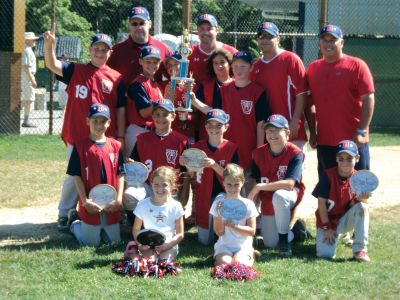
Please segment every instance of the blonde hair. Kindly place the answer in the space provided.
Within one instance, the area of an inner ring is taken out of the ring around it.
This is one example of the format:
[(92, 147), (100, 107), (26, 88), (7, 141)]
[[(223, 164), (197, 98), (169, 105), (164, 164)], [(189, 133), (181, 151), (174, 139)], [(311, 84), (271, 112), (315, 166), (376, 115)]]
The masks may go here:
[(176, 190), (177, 188), (177, 184), (178, 176), (177, 171), (173, 168), (169, 166), (160, 166), (151, 174), (150, 179), (150, 183), (153, 183), (154, 178), (156, 177), (160, 177), (165, 179), (171, 186), (172, 190)]
[(231, 163), (227, 165), (223, 172), (222, 177), (223, 180), (228, 177), (232, 177), (232, 178), (241, 180), (244, 184), (245, 180), (245, 177), (243, 168), (236, 164), (232, 163)]

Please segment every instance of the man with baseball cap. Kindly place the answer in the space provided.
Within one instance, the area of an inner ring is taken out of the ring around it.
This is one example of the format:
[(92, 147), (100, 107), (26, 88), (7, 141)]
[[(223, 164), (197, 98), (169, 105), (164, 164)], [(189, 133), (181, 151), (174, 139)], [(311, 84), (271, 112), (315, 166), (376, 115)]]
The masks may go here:
[(323, 170), (336, 166), (336, 145), (342, 140), (353, 140), (359, 148), (360, 159), (355, 167), (357, 170), (364, 169), (369, 169), (370, 164), (369, 151), (369, 127), (374, 109), (374, 87), (373, 78), (367, 65), (363, 60), (343, 53), (344, 40), (342, 31), (338, 25), (327, 25), (320, 30), (319, 43), (322, 58), (311, 63), (308, 68), (308, 82), (311, 95), (312, 113), (314, 123), (310, 125), (310, 145), (317, 148), (319, 177), (323, 174)]
[[(64, 120), (61, 136), (67, 147), (67, 158), (69, 161), (74, 143), (89, 137), (89, 128), (86, 123), (86, 118), (91, 104), (100, 103), (107, 105), (110, 109), (111, 122), (105, 134), (109, 137), (113, 137), (123, 143), (125, 134), (125, 108), (126, 104), (125, 87), (121, 74), (106, 65), (112, 51), (112, 43), (111, 39), (108, 35), (100, 33), (93, 36), (88, 50), (90, 55), (91, 61), (87, 64), (83, 64), (66, 61), (61, 61), (56, 57), (55, 50), (55, 31), (53, 27), (52, 31), (47, 31), (44, 35), (44, 52), (46, 67), (56, 74), (57, 79), (67, 85), (68, 100), (65, 111)], [(59, 208), (58, 230), (63, 231), (68, 230), (69, 225), (73, 219), (71, 216), (77, 215), (75, 210), (78, 196), (72, 176), (67, 176), (64, 182)]]
[(316, 224), (317, 228), (316, 247), (317, 256), (323, 258), (334, 258), (339, 239), (339, 235), (354, 231), (354, 241), (352, 247), (353, 255), (356, 261), (363, 262), (368, 262), (370, 259), (367, 253), (369, 222), (369, 211), (367, 203), (370, 193), (355, 194), (350, 185), (350, 177), (356, 172), (354, 168), (360, 157), (356, 143), (351, 140), (342, 140), (335, 147), (335, 154), (336, 166), (325, 170), (311, 195), (318, 199), (318, 208), (316, 211)]
[(278, 27), (273, 22), (266, 21), (260, 23), (257, 28), (256, 38), (259, 48), (262, 52), (262, 56), (255, 62), (251, 74), (251, 80), (262, 87), (266, 91), (270, 107), (272, 113), (284, 115), (289, 120), (290, 136), (290, 141), (299, 147), (302, 151), (306, 151), (307, 136), (304, 126), (304, 118), (303, 114), (306, 103), (306, 72), (302, 61), (295, 53), (282, 49), (279, 45), (280, 39)]
[[(164, 43), (153, 38), (149, 33), (152, 25), (149, 12), (145, 7), (132, 7), (129, 11), (128, 28), (129, 26), (130, 33), (129, 37), (125, 40), (113, 46), (113, 51), (110, 58), (107, 63), (110, 67), (120, 72), (123, 76), (124, 82), (128, 85), (143, 71), (139, 64), (139, 61), (141, 50), (144, 46), (153, 46), (159, 49), (160, 53), (160, 59), (163, 60), (171, 51)], [(157, 81), (161, 81), (162, 70), (160, 69), (156, 76)]]
[(205, 80), (210, 79), (207, 70), (207, 66), (206, 62), (208, 58), (217, 48), (221, 48), (225, 49), (233, 54), (238, 51), (234, 47), (217, 41), (218, 25), (216, 18), (212, 15), (206, 13), (199, 16), (196, 21), (197, 26), (198, 36), (200, 40), (200, 44), (191, 47), (192, 53), (189, 57), (189, 72), (193, 72), (193, 77), (197, 85), (202, 84)]
[(23, 54), (22, 52), (21, 63), (22, 70), (21, 75), (21, 102), (23, 109), (24, 113), (24, 117), (22, 127), (35, 128), (38, 127), (29, 121), (30, 112), (32, 103), (35, 101), (35, 88), (37, 87), (37, 83), (35, 78), (36, 68), (36, 58), (34, 53), (32, 49), (35, 45), (38, 38), (33, 32), (25, 32), (24, 36), (25, 42), (25, 46)]

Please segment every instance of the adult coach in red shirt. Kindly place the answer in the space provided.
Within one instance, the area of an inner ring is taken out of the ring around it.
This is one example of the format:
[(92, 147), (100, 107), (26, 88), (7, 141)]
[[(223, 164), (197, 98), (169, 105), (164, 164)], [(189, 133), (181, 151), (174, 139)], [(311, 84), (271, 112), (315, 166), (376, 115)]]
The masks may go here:
[(273, 22), (263, 22), (258, 25), (256, 38), (258, 43), (259, 48), (262, 52), (262, 56), (254, 63), (250, 79), (255, 83), (264, 88), (268, 96), (271, 113), (283, 115), (289, 121), (290, 137), (290, 141), (304, 151), (306, 150), (307, 135), (304, 126), (304, 111), (306, 104), (306, 98), (307, 94), (306, 85), (306, 72), (302, 61), (295, 53), (285, 50), (279, 47), (280, 40), (278, 27)]
[(344, 43), (342, 31), (337, 25), (327, 25), (320, 31), (320, 49), (323, 57), (313, 62), (309, 65), (307, 74), (312, 103), (315, 107), (311, 108), (317, 122), (310, 127), (310, 144), (317, 147), (318, 163), (318, 169), (320, 178), (323, 170), (336, 166), (336, 159), (335, 147), (340, 141), (348, 139), (352, 140), (357, 144), (360, 158), (354, 169), (369, 169), (370, 165), (369, 146), (369, 127), (373, 114), (375, 101), (374, 96), (374, 85), (371, 73), (366, 63), (361, 59), (344, 54), (343, 49)]
[(189, 57), (189, 73), (192, 72), (197, 86), (207, 80), (211, 78), (207, 70), (207, 61), (213, 52), (218, 48), (222, 48), (232, 53), (233, 54), (237, 52), (237, 49), (229, 45), (217, 41), (218, 25), (216, 18), (212, 15), (208, 14), (203, 14), (198, 17), (196, 22), (197, 26), (198, 36), (200, 40), (200, 44), (196, 45), (192, 47), (192, 53)]
[[(129, 12), (128, 26), (130, 31), (129, 37), (125, 40), (115, 45), (112, 49), (112, 53), (107, 63), (112, 68), (123, 74), (123, 79), (126, 84), (130, 83), (142, 72), (142, 68), (139, 64), (139, 59), (142, 48), (146, 46), (153, 46), (159, 49), (161, 61), (172, 52), (164, 43), (155, 39), (149, 34), (152, 24), (149, 13), (145, 7), (132, 7)], [(158, 71), (156, 78), (158, 82), (161, 77), (162, 70)]]
[[(106, 132), (106, 136), (115, 138), (123, 142), (125, 131), (125, 108), (126, 104), (125, 91), (125, 86), (121, 74), (107, 66), (106, 62), (111, 53), (112, 43), (111, 38), (104, 34), (97, 34), (93, 36), (89, 50), (91, 61), (87, 64), (82, 64), (63, 61), (58, 60), (55, 55), (55, 35), (54, 30), (44, 32), (44, 42), (45, 62), (47, 67), (57, 75), (57, 79), (68, 85), (67, 89), (68, 101), (65, 112), (63, 126), (61, 136), (67, 147), (67, 159), (69, 162), (74, 144), (89, 136), (89, 128), (87, 125), (87, 114), (92, 104), (99, 103), (105, 104), (110, 108), (111, 122), (110, 126)], [(59, 207), (58, 229), (61, 231), (67, 231), (72, 219), (70, 215), (73, 211), (75, 215), (78, 196), (74, 182), (73, 177), (68, 175), (64, 182)]]

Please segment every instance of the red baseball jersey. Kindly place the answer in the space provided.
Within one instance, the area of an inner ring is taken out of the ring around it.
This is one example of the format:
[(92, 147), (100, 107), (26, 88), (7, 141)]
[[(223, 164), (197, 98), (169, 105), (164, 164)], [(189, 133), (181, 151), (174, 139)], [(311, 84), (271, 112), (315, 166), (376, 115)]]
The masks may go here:
[[(268, 145), (266, 144), (259, 147), (253, 151), (253, 160), (259, 169), (261, 178), (261, 183), (269, 183), (285, 179), (287, 169), (292, 158), (293, 158), (302, 151), (292, 143), (288, 142), (282, 153), (277, 156), (273, 156), (269, 150)], [(259, 195), (261, 202), (261, 211), (262, 215), (275, 215), (272, 202), (273, 192), (269, 191), (261, 191)], [(298, 198), (296, 203), (296, 207), (300, 203), (303, 197), (305, 188), (304, 184), (301, 181), (300, 184), (296, 184), (295, 189), (298, 193)]]
[(140, 161), (146, 165), (149, 171), (149, 179), (152, 172), (157, 168), (164, 165), (179, 169), (179, 157), (184, 150), (187, 144), (187, 138), (183, 135), (174, 131), (172, 131), (166, 136), (161, 137), (156, 135), (153, 131), (140, 134), (137, 138), (137, 143), (136, 145)]
[[(356, 197), (350, 186), (350, 177), (346, 180), (343, 181), (339, 176), (337, 167), (328, 169), (324, 171), (327, 176), (329, 181), (329, 198), (327, 202), (328, 217), (333, 229), (336, 229), (340, 219), (347, 211), (349, 208), (349, 202)], [(315, 214), (316, 216), (317, 227), (322, 228), (323, 224), (320, 218), (319, 210), (317, 209)]]
[[(138, 110), (135, 105), (135, 99), (133, 99), (128, 96), (126, 114), (127, 112), (127, 117), (129, 124), (135, 124), (141, 126), (147, 126), (152, 127), (153, 124), (151, 115), (145, 119), (139, 114)], [(157, 82), (147, 78), (142, 74), (140, 74), (134, 79), (132, 83), (139, 82), (144, 88), (150, 100), (154, 102), (163, 98), (162, 92)]]
[(128, 84), (134, 80), (142, 72), (142, 68), (139, 64), (139, 59), (142, 47), (147, 46), (154, 46), (160, 50), (160, 56), (162, 60), (170, 54), (170, 49), (162, 42), (155, 39), (149, 35), (149, 39), (147, 44), (143, 45), (136, 44), (133, 40), (130, 34), (127, 39), (113, 46), (111, 55), (107, 62), (108, 65), (122, 74), (124, 82)]
[(358, 127), (360, 122), (362, 101), (360, 97), (366, 94), (375, 92), (373, 80), (371, 73), (366, 63), (358, 58), (347, 55), (344, 55), (340, 60), (334, 63), (329, 63), (322, 59), (316, 60), (309, 65), (307, 77), (309, 86), (316, 109), (317, 131), (317, 143), (320, 145), (335, 146), (341, 141), (347, 139), (352, 139)]
[[(209, 213), (211, 206), (211, 201), (213, 184), (214, 172), (213, 168), (204, 168), (203, 173), (201, 174), (197, 174), (197, 181), (194, 192), (196, 199), (195, 203), (196, 207), (195, 211), (196, 215), (196, 224), (203, 228), (208, 228), (209, 217)], [(194, 144), (192, 148), (197, 148), (204, 151), (207, 155), (207, 157), (211, 158), (222, 167), (225, 168), (226, 165), (231, 162), (234, 155), (237, 150), (237, 146), (233, 143), (225, 139), (214, 153), (209, 148), (205, 139)], [(223, 186), (222, 179), (218, 174), (216, 174), (221, 186)]]
[[(107, 184), (111, 185), (118, 191), (118, 181), (117, 177), (119, 153), (122, 145), (117, 141), (113, 139), (107, 138), (104, 147), (99, 147), (92, 141), (87, 138), (86, 139), (79, 141), (75, 144), (76, 149), (79, 156), (82, 175), (81, 177), (85, 187), (86, 195), (89, 195), (90, 190), (95, 186), (101, 183), (101, 171), (103, 165), (106, 174)], [(89, 214), (82, 204), (82, 200), (79, 199), (78, 213), (81, 220), (90, 225), (100, 225), (100, 214)], [(121, 220), (121, 212), (119, 210), (113, 213), (108, 213), (108, 223), (111, 224), (119, 223)]]
[[(189, 57), (189, 73), (192, 72), (195, 80), (196, 85), (203, 84), (205, 80), (210, 79), (207, 69), (207, 61), (213, 52), (209, 53), (204, 52), (199, 45), (195, 45), (191, 47), (192, 53)], [(232, 53), (233, 54), (237, 52), (237, 49), (229, 45), (217, 42), (217, 48), (222, 48)]]
[(90, 132), (86, 120), (90, 106), (95, 103), (102, 103), (108, 105), (110, 109), (111, 117), (112, 122), (106, 133), (107, 136), (116, 137), (116, 112), (118, 100), (118, 86), (121, 80), (121, 74), (107, 66), (99, 69), (91, 64), (82, 64), (74, 63), (74, 71), (67, 88), (68, 100), (65, 112), (63, 126), (61, 136), (64, 142), (73, 145), (78, 141), (87, 138)]
[(250, 168), (252, 160), (251, 155), (252, 151), (257, 147), (257, 135), (256, 104), (264, 90), (255, 83), (251, 83), (245, 87), (238, 89), (233, 81), (228, 84), (221, 87), (222, 108), (230, 117), (228, 131), (223, 135), (227, 139), (238, 145), (239, 164), (246, 170)]
[[(303, 64), (300, 58), (295, 53), (288, 51), (284, 51), (268, 62), (267, 62), (260, 58), (254, 63), (250, 78), (255, 83), (264, 88), (268, 97), (270, 107), (272, 114), (280, 114), (284, 116), (290, 121), (295, 109), (296, 96), (307, 92), (306, 87), (306, 72)], [(298, 136), (295, 140), (307, 141), (307, 137), (304, 125), (304, 115), (300, 121), (298, 127)]]

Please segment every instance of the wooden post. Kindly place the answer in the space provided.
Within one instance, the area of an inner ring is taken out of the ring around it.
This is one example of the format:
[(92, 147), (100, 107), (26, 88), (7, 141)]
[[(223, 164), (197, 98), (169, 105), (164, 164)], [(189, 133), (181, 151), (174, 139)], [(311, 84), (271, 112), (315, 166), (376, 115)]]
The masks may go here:
[(192, 1), (190, 0), (183, 0), (183, 25), (184, 29), (188, 29), (190, 33), (191, 15), (191, 7)]
[[(53, 72), (50, 72), (50, 76), (49, 81), (50, 79), (49, 85), (50, 89), (49, 94), (49, 135), (53, 135), (53, 124), (54, 94), (54, 86), (55, 76)], [(56, 0), (52, 0), (51, 3), (51, 26), (55, 26), (56, 29)]]

